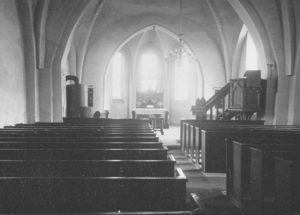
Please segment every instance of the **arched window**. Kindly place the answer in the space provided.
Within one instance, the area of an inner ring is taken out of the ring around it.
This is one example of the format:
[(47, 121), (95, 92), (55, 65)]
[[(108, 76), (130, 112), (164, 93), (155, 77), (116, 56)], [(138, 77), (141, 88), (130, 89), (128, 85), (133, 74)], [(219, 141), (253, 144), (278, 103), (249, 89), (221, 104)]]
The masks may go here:
[(259, 69), (258, 60), (258, 55), (256, 47), (252, 37), (248, 31), (247, 35), (246, 46), (246, 70), (257, 70)]
[(119, 52), (117, 52), (114, 56), (111, 63), (112, 79), (112, 98), (115, 99), (122, 99), (122, 91), (123, 81), (122, 81), (124, 77), (125, 60), (123, 54)]
[(140, 92), (158, 92), (160, 89), (159, 85), (160, 83), (160, 71), (159, 60), (157, 54), (153, 53), (143, 53), (141, 57), (140, 65), (139, 78), (139, 84), (138, 88)]
[(175, 79), (174, 86), (174, 94), (175, 100), (188, 100), (189, 94), (189, 87), (191, 84), (191, 73), (192, 69), (191, 67), (191, 63), (188, 58), (183, 58), (183, 59), (175, 61), (175, 74), (174, 81)]

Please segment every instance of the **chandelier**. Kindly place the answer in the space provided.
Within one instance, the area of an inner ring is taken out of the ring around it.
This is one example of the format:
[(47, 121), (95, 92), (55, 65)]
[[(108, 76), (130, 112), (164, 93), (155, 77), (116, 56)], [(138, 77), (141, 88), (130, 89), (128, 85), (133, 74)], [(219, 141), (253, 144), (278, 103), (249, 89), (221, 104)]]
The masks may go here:
[(186, 45), (183, 39), (183, 36), (184, 34), (182, 30), (182, 0), (179, 0), (179, 31), (178, 38), (179, 36), (178, 42), (174, 48), (170, 50), (169, 55), (169, 59), (181, 61), (182, 60), (185, 58), (191, 59), (195, 59), (195, 57), (193, 53), (188, 49), (187, 50)]

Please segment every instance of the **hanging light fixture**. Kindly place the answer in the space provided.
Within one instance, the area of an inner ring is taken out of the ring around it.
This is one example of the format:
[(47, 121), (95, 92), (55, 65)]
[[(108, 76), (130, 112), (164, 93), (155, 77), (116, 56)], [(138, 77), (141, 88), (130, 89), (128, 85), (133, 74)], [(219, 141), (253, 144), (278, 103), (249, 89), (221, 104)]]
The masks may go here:
[(178, 60), (180, 61), (184, 59), (185, 58), (195, 59), (195, 57), (191, 51), (187, 49), (186, 49), (185, 45), (186, 46), (183, 39), (184, 34), (182, 30), (182, 0), (179, 0), (179, 33), (178, 35), (179, 39), (177, 44), (174, 49), (171, 50), (169, 54), (169, 58), (174, 60)]

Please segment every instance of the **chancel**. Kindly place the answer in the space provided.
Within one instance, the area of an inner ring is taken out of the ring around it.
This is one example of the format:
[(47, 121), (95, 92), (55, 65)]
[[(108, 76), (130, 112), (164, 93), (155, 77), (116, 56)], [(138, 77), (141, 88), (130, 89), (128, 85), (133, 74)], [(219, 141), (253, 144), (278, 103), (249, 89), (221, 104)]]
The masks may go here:
[(162, 214), (271, 215), (300, 215), (300, 146), (299, 142), (300, 134), (300, 80), (300, 34), (300, 1), (291, 0), (64, 0), (0, 0), (0, 7), (0, 177), (0, 214)]

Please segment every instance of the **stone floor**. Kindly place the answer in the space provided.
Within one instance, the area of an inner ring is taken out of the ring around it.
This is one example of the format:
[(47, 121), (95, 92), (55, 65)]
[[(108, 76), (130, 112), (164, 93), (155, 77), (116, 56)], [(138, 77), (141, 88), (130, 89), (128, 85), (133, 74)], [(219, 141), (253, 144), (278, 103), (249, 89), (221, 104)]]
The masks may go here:
[(179, 139), (180, 130), (179, 127), (170, 127), (170, 129), (166, 129), (164, 135), (157, 134), (163, 143), (167, 146), (169, 150), (169, 154), (172, 154), (175, 158), (176, 162), (176, 166), (182, 169), (186, 176), (188, 180), (187, 186), (187, 190), (188, 196), (193, 195), (196, 200), (198, 205), (195, 214), (220, 215), (241, 215), (240, 211), (232, 205), (230, 201), (226, 197), (225, 193), (226, 187), (226, 175), (224, 174), (213, 173), (207, 174), (196, 168), (190, 160), (186, 158), (185, 154), (180, 150)]

